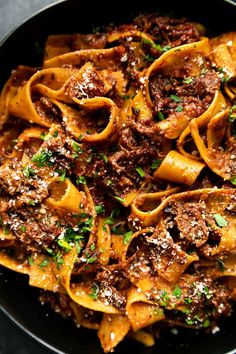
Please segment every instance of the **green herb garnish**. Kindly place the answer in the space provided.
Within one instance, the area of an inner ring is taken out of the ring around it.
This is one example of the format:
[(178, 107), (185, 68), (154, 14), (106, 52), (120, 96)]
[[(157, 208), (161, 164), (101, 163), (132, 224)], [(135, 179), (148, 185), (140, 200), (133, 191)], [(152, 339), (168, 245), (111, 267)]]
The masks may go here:
[(174, 296), (179, 299), (180, 299), (182, 292), (182, 291), (178, 284), (175, 286), (175, 288), (172, 293), (173, 295)]
[(23, 175), (27, 178), (29, 178), (35, 176), (36, 173), (35, 172), (31, 167), (23, 167)]
[(193, 79), (192, 77), (186, 77), (188, 78), (184, 78), (182, 81), (183, 83), (188, 84), (192, 83)]
[(51, 151), (47, 149), (42, 149), (40, 153), (33, 155), (32, 160), (38, 167), (44, 167), (47, 162), (48, 164), (52, 156), (52, 151)]
[(79, 176), (76, 180), (77, 185), (81, 184), (86, 185), (86, 178), (83, 176)]
[(130, 231), (126, 232), (123, 236), (123, 244), (125, 244), (125, 245), (129, 242), (132, 237), (133, 233), (132, 231)]
[(113, 197), (118, 201), (122, 203), (126, 202), (124, 200), (124, 199), (118, 196)]
[(182, 99), (178, 96), (173, 94), (169, 96), (174, 102), (178, 103), (182, 101)]
[(181, 106), (177, 106), (175, 110), (177, 112), (182, 112), (183, 111), (183, 107), (180, 105)]
[(213, 216), (216, 222), (219, 227), (224, 227), (228, 225), (228, 221), (225, 219), (219, 214), (213, 214)]
[(99, 290), (100, 290), (98, 285), (95, 283), (94, 283), (91, 289), (91, 293), (89, 295), (92, 299), (97, 300), (99, 292)]
[(95, 210), (98, 215), (103, 213), (105, 210), (105, 208), (101, 205), (97, 205), (99, 206), (95, 206)]
[(44, 259), (39, 266), (41, 267), (39, 268), (43, 268), (47, 266), (49, 262), (49, 260), (48, 259)]
[(151, 167), (151, 169), (155, 170), (158, 166), (159, 167), (163, 160), (161, 159), (157, 159), (153, 161)]
[(145, 176), (145, 172), (144, 171), (141, 167), (137, 167), (136, 170), (141, 177), (143, 178)]

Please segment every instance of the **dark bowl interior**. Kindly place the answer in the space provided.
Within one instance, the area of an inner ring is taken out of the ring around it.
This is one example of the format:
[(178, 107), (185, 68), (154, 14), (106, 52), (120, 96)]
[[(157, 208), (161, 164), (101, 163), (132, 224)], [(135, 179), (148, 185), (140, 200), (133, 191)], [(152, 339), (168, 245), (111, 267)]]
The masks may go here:
[[(38, 48), (44, 46), (45, 39), (49, 34), (81, 32), (91, 32), (94, 26), (112, 23), (120, 23), (128, 21), (136, 14), (143, 12), (158, 12), (169, 15), (186, 16), (203, 24), (215, 34), (231, 30), (236, 30), (236, 7), (223, 1), (215, 0), (201, 0), (195, 1), (181, 0), (177, 1), (163, 0), (144, 0), (119, 0), (119, 2), (107, 2), (103, 0), (94, 2), (83, 0), (70, 0), (60, 2), (47, 8), (30, 19), (18, 28), (4, 40), (0, 48), (0, 86), (2, 86), (12, 70), (19, 64), (40, 66), (42, 58), (42, 53)], [(96, 354), (103, 353), (95, 332), (77, 328), (72, 322), (61, 318), (46, 306), (41, 306), (38, 300), (38, 289), (28, 287), (28, 277), (1, 268), (0, 279), (0, 308), (18, 327), (42, 344), (57, 353)], [(222, 354), (231, 351), (236, 353), (236, 315), (221, 323), (221, 330), (214, 335), (201, 333), (191, 330), (179, 329), (178, 334), (162, 333), (160, 339), (154, 348), (146, 348), (139, 344), (129, 340), (125, 341), (118, 346), (116, 353), (125, 354), (134, 352), (138, 354), (169, 354), (186, 353), (197, 354), (201, 353)]]

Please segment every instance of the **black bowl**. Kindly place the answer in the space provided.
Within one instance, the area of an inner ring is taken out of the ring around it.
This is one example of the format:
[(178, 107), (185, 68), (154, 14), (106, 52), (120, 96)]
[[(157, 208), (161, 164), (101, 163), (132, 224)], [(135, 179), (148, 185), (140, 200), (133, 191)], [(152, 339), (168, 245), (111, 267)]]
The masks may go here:
[[(42, 58), (42, 52), (37, 49), (43, 47), (46, 38), (49, 34), (81, 32), (91, 32), (94, 26), (112, 23), (120, 23), (128, 21), (135, 15), (141, 12), (158, 12), (169, 15), (186, 16), (203, 24), (215, 34), (231, 30), (236, 30), (236, 9), (232, 1), (206, 0), (191, 1), (187, 0), (172, 1), (168, 0), (121, 0), (114, 2), (101, 0), (94, 2), (83, 0), (70, 0), (60, 2), (48, 7), (25, 22), (5, 39), (0, 46), (0, 85), (1, 87), (17, 64), (32, 65), (40, 65)], [(6, 269), (1, 268), (0, 285), (0, 310), (22, 330), (47, 348), (57, 353), (96, 354), (103, 353), (95, 332), (76, 327), (72, 322), (61, 318), (46, 306), (42, 306), (38, 300), (38, 290), (28, 286), (28, 280), (27, 276), (20, 275)], [(139, 344), (130, 340), (126, 340), (117, 347), (116, 353), (125, 354), (133, 352), (137, 354), (169, 354), (186, 353), (197, 354), (202, 353), (221, 354), (229, 352), (236, 353), (236, 320), (235, 315), (221, 323), (221, 330), (214, 335), (201, 333), (186, 329), (180, 329), (177, 335), (169, 333), (163, 333), (161, 338), (153, 348), (146, 348)]]

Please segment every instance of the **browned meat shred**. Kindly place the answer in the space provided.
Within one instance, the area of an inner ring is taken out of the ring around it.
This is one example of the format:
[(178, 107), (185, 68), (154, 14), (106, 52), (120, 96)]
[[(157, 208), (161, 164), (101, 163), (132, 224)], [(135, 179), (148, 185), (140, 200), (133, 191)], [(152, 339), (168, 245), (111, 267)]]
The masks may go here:
[[(177, 107), (181, 106), (184, 112), (186, 112), (191, 118), (200, 116), (209, 106), (213, 99), (214, 93), (220, 88), (220, 80), (216, 72), (211, 70), (202, 75), (192, 78), (192, 83), (183, 83), (184, 76), (174, 77), (166, 77), (159, 74), (153, 77), (150, 82), (150, 91), (154, 106), (154, 114), (161, 112), (167, 116), (176, 112)], [(171, 95), (176, 95), (180, 99), (174, 100)]]
[(202, 34), (200, 30), (195, 23), (191, 22), (184, 18), (174, 18), (159, 16), (151, 14), (152, 15), (141, 15), (136, 18), (133, 22), (137, 27), (140, 30), (150, 34), (160, 43), (168, 44), (172, 46), (178, 46), (183, 44), (190, 43), (198, 41)]

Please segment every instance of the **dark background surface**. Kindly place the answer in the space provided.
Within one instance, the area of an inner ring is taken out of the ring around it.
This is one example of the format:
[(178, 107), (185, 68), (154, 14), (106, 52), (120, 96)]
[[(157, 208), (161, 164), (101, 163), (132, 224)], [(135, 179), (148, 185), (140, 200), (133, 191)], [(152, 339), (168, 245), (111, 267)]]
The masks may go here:
[[(38, 10), (49, 4), (58, 2), (54, 0), (0, 0), (0, 40), (15, 27), (21, 23), (30, 16)], [(49, 352), (33, 342), (27, 337), (26, 337), (7, 320), (0, 314), (0, 354), (49, 354)], [(34, 318), (34, 314), (30, 314), (36, 322), (38, 318)], [(26, 313), (28, 310), (26, 307), (25, 309)], [(209, 353), (210, 354), (214, 354), (213, 352)], [(1, 278), (1, 271), (0, 276)]]
[[(0, 41), (13, 29), (34, 13), (45, 6), (50, 4), (56, 2), (55, 0), (0, 0)], [(50, 351), (45, 350), (40, 346), (31, 341), (28, 337), (26, 337), (17, 329), (6, 319), (5, 319), (0, 312), (0, 354), (48, 354)], [(34, 319), (37, 321), (37, 318)]]

